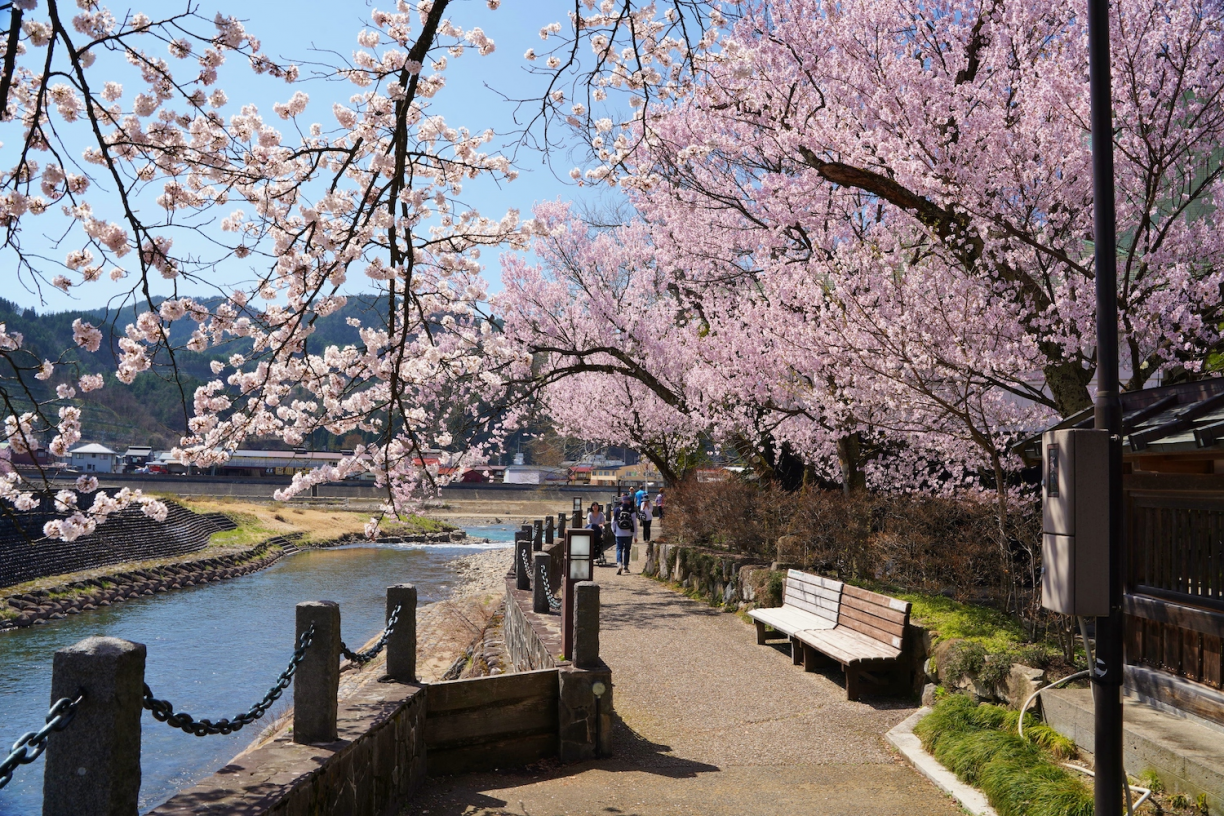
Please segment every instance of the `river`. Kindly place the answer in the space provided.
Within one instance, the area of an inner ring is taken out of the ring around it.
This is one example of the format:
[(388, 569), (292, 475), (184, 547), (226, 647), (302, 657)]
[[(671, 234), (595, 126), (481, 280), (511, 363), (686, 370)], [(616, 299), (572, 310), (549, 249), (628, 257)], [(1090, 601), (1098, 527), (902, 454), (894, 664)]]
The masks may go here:
[[(294, 640), (295, 604), (306, 600), (333, 600), (340, 603), (344, 641), (355, 649), (382, 629), (386, 586), (397, 583), (416, 583), (420, 606), (446, 598), (456, 577), (446, 564), (483, 546), (504, 546), (513, 541), (514, 526), (467, 527), (470, 536), (491, 539), (491, 545), (378, 544), (305, 551), (283, 559), (264, 571), (222, 582), (148, 596), (33, 627), (0, 634), (0, 757), (25, 732), (42, 726), (49, 703), (53, 651), (92, 635), (115, 636), (147, 645), (146, 681), (156, 696), (197, 717), (215, 720), (244, 712), (265, 693), (288, 662)], [(155, 807), (177, 791), (213, 773), (250, 743), (292, 701), (292, 687), (263, 719), (238, 733), (197, 738), (146, 717), (142, 718), (142, 765), (141, 812)], [(0, 816), (36, 816), (41, 812), (43, 759), (17, 769), (12, 782), (0, 792)]]

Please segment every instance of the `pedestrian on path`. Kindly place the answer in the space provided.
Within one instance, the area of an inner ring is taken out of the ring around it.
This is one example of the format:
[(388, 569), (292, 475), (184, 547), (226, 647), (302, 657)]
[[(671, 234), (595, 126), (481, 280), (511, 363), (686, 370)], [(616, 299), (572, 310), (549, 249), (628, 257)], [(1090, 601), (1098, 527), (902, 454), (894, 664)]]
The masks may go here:
[(664, 494), (662, 489), (660, 489), (657, 494), (655, 501), (655, 507), (657, 511), (656, 517), (662, 521), (664, 514)]
[(612, 523), (616, 542), (617, 575), (629, 572), (629, 552), (637, 531), (637, 515), (632, 503), (631, 494), (626, 494), (622, 497), (620, 505), (614, 510)]
[(642, 536), (642, 540), (648, 544), (651, 540), (651, 528), (655, 507), (649, 495), (647, 493), (638, 504), (638, 519), (641, 526)]
[(603, 550), (603, 526), (606, 522), (600, 503), (592, 503), (587, 514), (587, 528), (594, 532), (594, 538), (597, 557), (597, 561), (601, 563), (605, 561)]

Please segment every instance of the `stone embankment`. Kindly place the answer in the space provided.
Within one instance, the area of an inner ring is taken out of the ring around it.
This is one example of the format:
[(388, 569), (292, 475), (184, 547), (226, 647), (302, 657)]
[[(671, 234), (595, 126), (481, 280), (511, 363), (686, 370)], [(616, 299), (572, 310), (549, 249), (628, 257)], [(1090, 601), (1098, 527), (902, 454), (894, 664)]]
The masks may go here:
[(205, 583), (211, 583), (252, 573), (271, 565), (289, 552), (296, 552), (297, 548), (287, 538), (275, 537), (241, 552), (144, 569), (129, 570), (8, 596), (0, 602), (4, 607), (19, 612), (16, 617), (0, 621), (0, 631), (31, 626), (132, 599)]
[[(71, 581), (61, 584), (0, 597), (0, 611), (10, 613), (0, 618), (0, 632), (39, 624), (139, 597), (246, 575), (269, 567), (283, 557), (301, 551), (294, 542), (301, 538), (300, 533), (270, 538), (250, 548), (217, 556), (140, 569), (120, 571)], [(446, 543), (466, 540), (466, 533), (460, 529), (432, 533), (398, 536), (382, 543)], [(364, 541), (359, 534), (310, 545), (320, 549)], [(217, 529), (234, 529), (230, 520), (209, 519), (217, 523)]]

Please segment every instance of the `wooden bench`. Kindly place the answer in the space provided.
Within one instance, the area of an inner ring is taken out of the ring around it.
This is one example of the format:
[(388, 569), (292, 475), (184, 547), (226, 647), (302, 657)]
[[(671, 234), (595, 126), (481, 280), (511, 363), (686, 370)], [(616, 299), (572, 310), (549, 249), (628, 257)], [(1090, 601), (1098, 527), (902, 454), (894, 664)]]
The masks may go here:
[(837, 624), (834, 628), (816, 627), (799, 630), (792, 636), (801, 646), (804, 668), (810, 672), (819, 666), (821, 655), (840, 663), (845, 670), (847, 699), (853, 701), (859, 698), (863, 676), (873, 680), (870, 670), (898, 668), (904, 649), (904, 641), (911, 605), (907, 602), (845, 584), (842, 588), (837, 614)]
[(766, 644), (767, 630), (771, 629), (784, 635), (792, 641), (792, 662), (799, 663), (803, 654), (803, 647), (796, 645), (795, 638), (800, 631), (832, 630), (838, 623), (838, 613), (843, 586), (841, 582), (792, 569), (787, 572), (782, 607), (751, 610), (749, 614), (755, 621), (758, 645)]

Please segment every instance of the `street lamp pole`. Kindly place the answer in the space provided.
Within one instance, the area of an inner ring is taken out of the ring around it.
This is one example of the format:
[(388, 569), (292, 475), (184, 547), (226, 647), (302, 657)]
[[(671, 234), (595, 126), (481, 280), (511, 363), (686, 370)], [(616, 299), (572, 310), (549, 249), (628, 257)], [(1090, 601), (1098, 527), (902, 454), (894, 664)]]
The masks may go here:
[(1108, 0), (1088, 0), (1088, 19), (1094, 211), (1097, 359), (1097, 391), (1094, 404), (1094, 428), (1110, 431), (1108, 475), (1108, 509), (1109, 555), (1106, 578), (1109, 585), (1109, 616), (1096, 618), (1096, 647), (1092, 678), (1094, 693), (1095, 812), (1102, 815), (1123, 813), (1123, 717), (1121, 695), (1123, 664), (1123, 625), (1121, 607), (1123, 558), (1121, 456), (1122, 415), (1119, 393), (1119, 348), (1117, 324), (1116, 227)]

